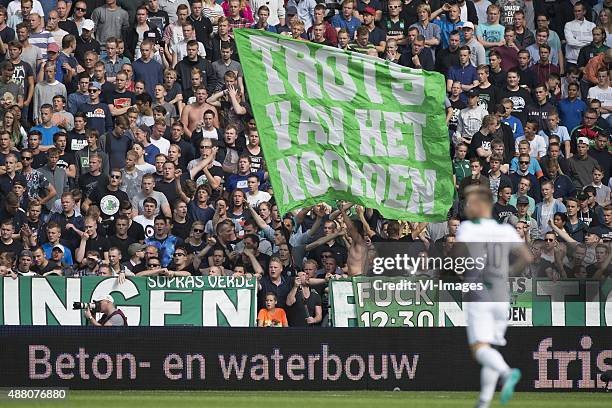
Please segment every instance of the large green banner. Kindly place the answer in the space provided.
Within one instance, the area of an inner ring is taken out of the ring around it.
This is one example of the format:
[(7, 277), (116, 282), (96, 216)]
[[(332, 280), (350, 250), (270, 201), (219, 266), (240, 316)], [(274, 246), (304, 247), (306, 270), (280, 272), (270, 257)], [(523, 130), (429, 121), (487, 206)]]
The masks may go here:
[(7, 277), (0, 279), (0, 304), (2, 308), (0, 315), (0, 325), (86, 325), (82, 310), (73, 310), (73, 302), (81, 302), (88, 303), (102, 295), (110, 294), (114, 298), (116, 306), (122, 310), (127, 317), (129, 326), (169, 326), (174, 325), (251, 327), (256, 325), (256, 280), (228, 277), (194, 277), (158, 278), (131, 277), (121, 284), (116, 278), (93, 277), (73, 278), (54, 277), (40, 278), (21, 277), (13, 279)]
[(444, 104), (445, 84), (442, 74), (403, 67), (381, 59), (302, 41), (258, 30), (234, 30), (247, 86), (276, 200), (282, 212), (328, 200), (346, 200), (377, 209), (387, 218), (417, 221), (445, 221), (453, 196), (453, 187)]
[[(462, 303), (462, 290), (441, 290), (442, 281), (428, 279), (404, 278), (384, 278), (356, 277), (351, 280), (330, 280), (330, 317), (335, 327), (442, 327), (465, 326), (465, 319)], [(510, 306), (508, 313), (509, 325), (514, 326), (612, 326), (612, 278), (603, 281), (593, 280), (562, 280), (511, 278), (509, 282)], [(408, 287), (406, 282), (414, 282), (416, 286)]]

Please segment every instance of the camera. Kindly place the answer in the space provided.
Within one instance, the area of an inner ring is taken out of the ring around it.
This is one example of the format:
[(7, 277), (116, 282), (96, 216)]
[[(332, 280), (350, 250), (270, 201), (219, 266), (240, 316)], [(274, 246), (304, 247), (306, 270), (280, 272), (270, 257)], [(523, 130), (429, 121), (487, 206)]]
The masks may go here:
[(95, 301), (90, 303), (78, 302), (73, 302), (73, 310), (83, 310), (89, 308), (93, 314), (101, 311), (100, 306), (101, 306), (101, 302), (99, 301)]

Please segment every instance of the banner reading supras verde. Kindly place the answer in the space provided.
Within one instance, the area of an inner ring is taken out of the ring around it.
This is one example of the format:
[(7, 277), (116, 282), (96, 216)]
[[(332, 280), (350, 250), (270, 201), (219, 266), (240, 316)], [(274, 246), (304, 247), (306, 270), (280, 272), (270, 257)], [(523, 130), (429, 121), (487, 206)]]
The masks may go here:
[[(419, 285), (416, 290), (391, 290), (381, 284), (404, 282), (406, 278), (384, 278), (356, 277), (351, 280), (342, 280), (330, 281), (330, 319), (336, 327), (442, 327), (465, 326), (465, 318), (463, 310), (460, 291), (439, 290), (432, 285)], [(544, 279), (510, 278), (508, 289), (511, 295), (511, 302), (508, 317), (510, 326), (612, 326), (612, 278), (603, 281), (591, 280), (584, 281), (574, 280), (565, 280), (553, 281)], [(415, 282), (428, 282), (440, 284), (436, 281), (425, 279), (409, 279)]]
[(426, 221), (444, 220), (453, 198), (452, 172), (448, 149), (448, 132), (445, 121), (445, 83), (442, 74), (406, 68), (380, 59), (256, 30), (239, 29), (234, 31), (248, 90), (276, 200), (282, 213), (296, 208), (336, 199), (346, 200), (377, 209), (387, 218)]
[(241, 279), (230, 277), (207, 277), (196, 276), (177, 278), (153, 277), (132, 277), (120, 284), (116, 278), (89, 277), (77, 278), (50, 277), (46, 278), (21, 277), (17, 279), (5, 278), (0, 279), (0, 325), (85, 325), (82, 310), (72, 310), (73, 302), (90, 302), (102, 295), (112, 294), (116, 305), (127, 315), (129, 326), (166, 326), (175, 325), (249, 327), (256, 326), (256, 288), (254, 279)]

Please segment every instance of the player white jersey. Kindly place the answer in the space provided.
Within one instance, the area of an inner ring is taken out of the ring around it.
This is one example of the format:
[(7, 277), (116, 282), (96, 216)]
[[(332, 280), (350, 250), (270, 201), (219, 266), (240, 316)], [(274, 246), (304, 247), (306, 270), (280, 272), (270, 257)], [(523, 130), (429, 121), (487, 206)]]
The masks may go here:
[[(481, 260), (475, 268), (466, 272), (465, 279), (470, 282), (484, 283), (487, 290), (472, 292), (464, 300), (484, 302), (483, 301), (505, 302), (509, 301), (508, 283), (510, 264), (510, 254), (523, 242), (514, 228), (507, 224), (500, 224), (490, 218), (476, 221), (465, 221), (460, 224), (457, 231), (456, 241), (466, 243), (467, 256), (475, 260)], [(485, 267), (477, 267), (483, 263)]]

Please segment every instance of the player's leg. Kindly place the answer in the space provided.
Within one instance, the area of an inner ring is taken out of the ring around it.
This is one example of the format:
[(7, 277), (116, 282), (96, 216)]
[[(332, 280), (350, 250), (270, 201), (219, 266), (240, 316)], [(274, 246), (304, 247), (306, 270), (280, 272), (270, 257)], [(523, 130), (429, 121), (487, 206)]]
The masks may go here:
[[(498, 380), (498, 378), (511, 370), (509, 366), (505, 362), (501, 355), (487, 343), (476, 342), (470, 346), (475, 359), (481, 366), (480, 378), (481, 386), (481, 390), (477, 407), (482, 408), (488, 407), (493, 398)], [(490, 353), (491, 350), (495, 353)]]

